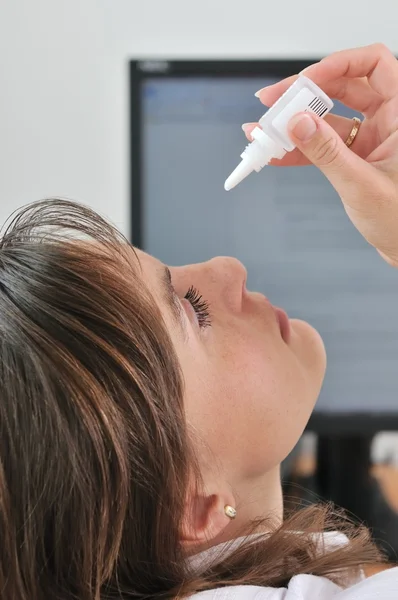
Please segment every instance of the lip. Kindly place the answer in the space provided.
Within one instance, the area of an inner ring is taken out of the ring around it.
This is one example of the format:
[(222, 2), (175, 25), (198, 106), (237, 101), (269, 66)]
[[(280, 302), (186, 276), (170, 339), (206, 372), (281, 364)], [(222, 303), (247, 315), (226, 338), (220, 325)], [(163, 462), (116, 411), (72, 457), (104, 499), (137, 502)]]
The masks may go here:
[(268, 310), (272, 308), (275, 318), (277, 324), (278, 324), (281, 336), (283, 340), (286, 344), (289, 344), (291, 337), (291, 327), (289, 318), (286, 312), (281, 308), (273, 305), (267, 297), (261, 293), (257, 292), (249, 292), (244, 286), (243, 291), (243, 299), (249, 297), (256, 298), (254, 297), (260, 298), (263, 302), (265, 301), (268, 307)]
[(289, 318), (286, 312), (282, 309), (278, 307), (273, 306), (273, 309), (280, 328), (281, 336), (287, 345), (290, 341), (291, 333), (291, 328)]

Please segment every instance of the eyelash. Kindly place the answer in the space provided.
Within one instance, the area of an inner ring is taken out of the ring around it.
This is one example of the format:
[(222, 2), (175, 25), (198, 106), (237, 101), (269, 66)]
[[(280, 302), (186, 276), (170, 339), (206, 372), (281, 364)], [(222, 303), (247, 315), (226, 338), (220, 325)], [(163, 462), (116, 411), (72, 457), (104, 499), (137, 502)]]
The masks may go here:
[(204, 300), (202, 296), (199, 292), (195, 287), (191, 286), (188, 290), (184, 297), (185, 299), (189, 301), (193, 308), (197, 316), (198, 321), (200, 328), (205, 328), (211, 326), (211, 320), (209, 312), (209, 304)]

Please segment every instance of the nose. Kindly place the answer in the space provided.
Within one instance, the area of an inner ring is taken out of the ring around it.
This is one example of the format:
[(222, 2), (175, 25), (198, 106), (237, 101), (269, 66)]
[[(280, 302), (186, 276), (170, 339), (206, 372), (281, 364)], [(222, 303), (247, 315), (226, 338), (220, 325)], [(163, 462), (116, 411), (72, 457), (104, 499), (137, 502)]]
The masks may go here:
[(209, 271), (209, 275), (210, 281), (219, 296), (220, 300), (227, 305), (230, 310), (240, 310), (242, 303), (242, 296), (246, 287), (247, 275), (247, 271), (243, 264), (238, 259), (230, 257), (218, 257), (212, 259), (207, 263)]

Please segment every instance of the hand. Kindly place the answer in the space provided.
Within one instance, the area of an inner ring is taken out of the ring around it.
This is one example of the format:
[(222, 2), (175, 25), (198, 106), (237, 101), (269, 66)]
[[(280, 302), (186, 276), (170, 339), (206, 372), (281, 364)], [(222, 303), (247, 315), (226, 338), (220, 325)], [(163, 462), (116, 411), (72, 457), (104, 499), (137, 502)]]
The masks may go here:
[[(353, 120), (330, 114), (324, 120), (306, 112), (296, 116), (289, 123), (289, 133), (297, 148), (280, 160), (274, 160), (271, 164), (285, 166), (314, 164), (325, 174), (340, 196), (349, 218), (369, 243), (373, 245), (389, 264), (398, 267), (398, 62), (388, 49), (381, 44), (338, 52), (307, 68), (305, 74), (325, 91), (329, 96), (362, 113), (365, 118), (350, 149), (344, 144), (353, 126)], [(296, 75), (263, 89), (258, 94), (261, 102), (270, 107), (296, 79)], [(251, 139), (250, 133), (257, 123), (243, 125), (246, 136)]]

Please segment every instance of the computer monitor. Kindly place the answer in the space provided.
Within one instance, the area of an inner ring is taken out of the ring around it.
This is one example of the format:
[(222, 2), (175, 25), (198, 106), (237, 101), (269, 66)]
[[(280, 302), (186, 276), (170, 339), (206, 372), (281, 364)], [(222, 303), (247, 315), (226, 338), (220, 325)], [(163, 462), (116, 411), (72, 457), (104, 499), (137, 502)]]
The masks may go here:
[[(309, 428), (323, 434), (334, 433), (360, 434), (398, 428), (398, 272), (386, 264), (351, 224), (334, 189), (315, 167), (295, 168), (265, 167), (259, 174), (254, 173), (231, 192), (224, 191), (224, 181), (238, 163), (246, 142), (240, 124), (257, 120), (266, 111), (254, 94), (260, 88), (299, 71), (316, 59), (306, 61), (286, 60), (198, 61), (134, 60), (130, 62), (131, 210), (131, 241), (171, 266), (204, 261), (216, 255), (236, 256), (248, 268), (248, 287), (262, 292), (275, 304), (284, 307), (290, 316), (308, 320), (319, 330), (325, 342), (328, 356), (328, 369), (323, 388)], [(334, 111), (345, 116), (355, 116), (352, 111), (336, 103)]]

